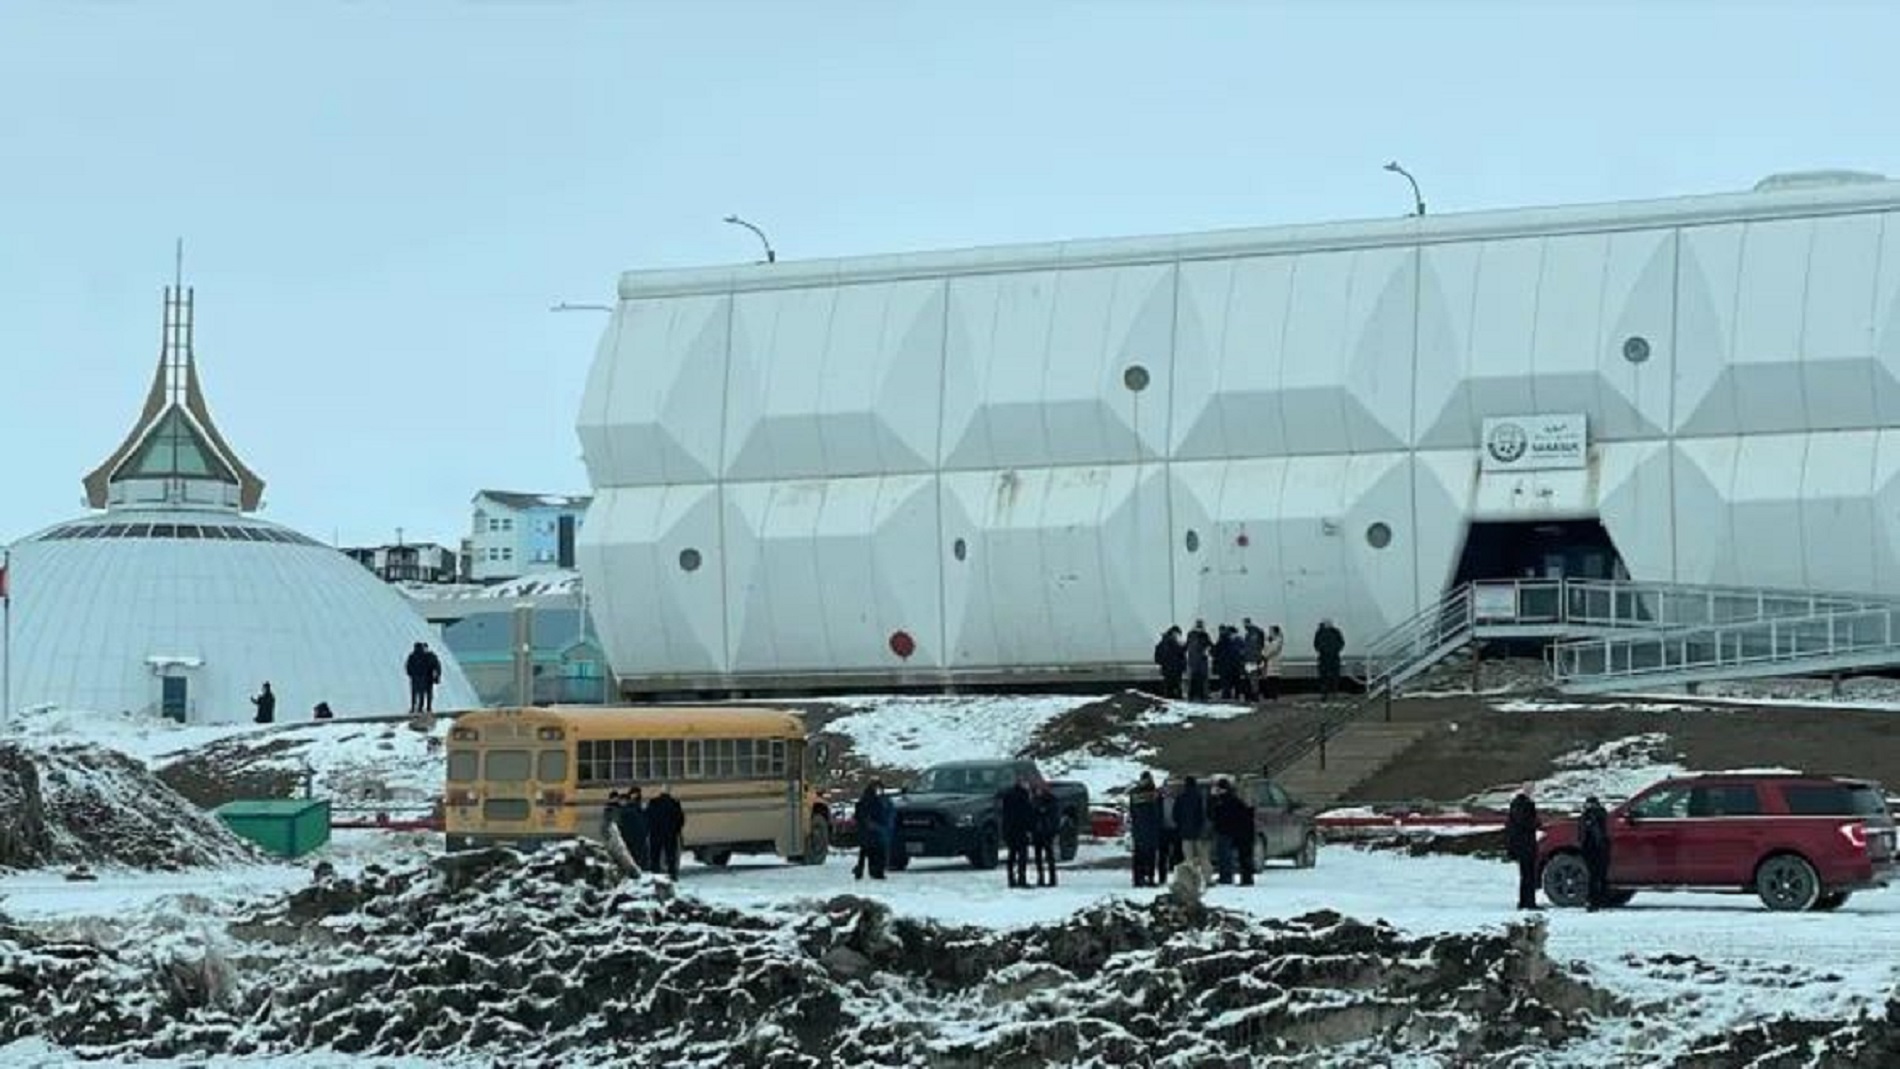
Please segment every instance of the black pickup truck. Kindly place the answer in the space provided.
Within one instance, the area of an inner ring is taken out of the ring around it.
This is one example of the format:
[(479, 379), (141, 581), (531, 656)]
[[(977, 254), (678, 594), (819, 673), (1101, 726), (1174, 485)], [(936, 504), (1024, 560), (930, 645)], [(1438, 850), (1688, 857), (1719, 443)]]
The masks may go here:
[[(979, 870), (996, 867), (1001, 849), (1001, 793), (1026, 778), (1032, 790), (1045, 781), (1035, 762), (1024, 760), (953, 762), (927, 768), (896, 797), (897, 827), (890, 868), (903, 869), (912, 858), (965, 857)], [(1074, 859), (1081, 830), (1088, 826), (1089, 798), (1086, 784), (1048, 781), (1063, 813), (1057, 851), (1062, 861)]]

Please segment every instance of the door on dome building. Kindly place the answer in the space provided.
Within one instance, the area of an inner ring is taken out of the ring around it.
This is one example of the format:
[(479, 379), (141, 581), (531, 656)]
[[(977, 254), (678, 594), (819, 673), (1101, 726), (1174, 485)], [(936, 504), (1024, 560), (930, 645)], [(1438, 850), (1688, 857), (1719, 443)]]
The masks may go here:
[(189, 679), (182, 676), (161, 677), (160, 711), (162, 716), (181, 724), (187, 723), (189, 715)]
[(1628, 580), (1629, 573), (1606, 529), (1595, 519), (1558, 521), (1473, 522), (1468, 528), (1464, 546), (1451, 586), (1455, 588), (1471, 581), (1526, 579), (1577, 579)]

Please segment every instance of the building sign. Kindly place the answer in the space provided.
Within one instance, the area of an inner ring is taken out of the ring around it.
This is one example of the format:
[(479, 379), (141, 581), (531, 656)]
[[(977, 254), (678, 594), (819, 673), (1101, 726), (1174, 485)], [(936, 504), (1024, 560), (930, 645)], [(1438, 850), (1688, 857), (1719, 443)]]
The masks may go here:
[(1514, 620), (1518, 614), (1517, 585), (1509, 583), (1495, 584), (1475, 583), (1472, 589), (1472, 611), (1476, 620)]
[(1483, 420), (1481, 466), (1483, 471), (1523, 471), (1584, 468), (1587, 462), (1587, 417), (1582, 414), (1564, 414), (1489, 418)]

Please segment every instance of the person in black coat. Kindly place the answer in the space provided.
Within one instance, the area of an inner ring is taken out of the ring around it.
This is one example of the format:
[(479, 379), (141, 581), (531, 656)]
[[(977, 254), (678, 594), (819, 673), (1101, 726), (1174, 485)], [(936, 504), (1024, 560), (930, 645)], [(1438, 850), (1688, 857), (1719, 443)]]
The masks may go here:
[(1522, 787), (1510, 803), (1505, 828), (1506, 849), (1509, 857), (1517, 864), (1519, 877), (1517, 908), (1521, 910), (1536, 910), (1537, 860), (1538, 811), (1530, 796), (1528, 784)]
[(261, 693), (250, 698), (256, 710), (255, 717), (255, 722), (259, 724), (270, 724), (274, 722), (274, 715), (276, 704), (276, 697), (273, 692), (271, 684), (267, 681), (262, 684)]
[(668, 787), (662, 785), (658, 796), (649, 803), (645, 809), (651, 867), (656, 871), (664, 871), (673, 878), (678, 878), (680, 860), (681, 842), (686, 816), (679, 802), (671, 795)]
[(1187, 634), (1185, 644), (1185, 657), (1188, 692), (1187, 697), (1194, 701), (1205, 701), (1209, 699), (1208, 683), (1213, 643), (1203, 621), (1197, 620)]
[(1238, 632), (1230, 625), (1221, 625), (1212, 653), (1214, 675), (1217, 680), (1221, 699), (1231, 701), (1239, 699), (1244, 662), (1244, 644)]
[(405, 672), (410, 684), (410, 715), (432, 712), (432, 701), (433, 689), (440, 681), (442, 667), (439, 657), (423, 642), (416, 642), (405, 661)]
[(1057, 887), (1057, 843), (1061, 832), (1062, 814), (1060, 805), (1049, 785), (1045, 782), (1039, 785), (1035, 793), (1034, 852), (1038, 887)]
[(1611, 856), (1610, 830), (1608, 813), (1598, 798), (1593, 795), (1587, 798), (1579, 818), (1579, 847), (1588, 872), (1587, 909), (1592, 912), (1609, 905), (1609, 872)]
[(1133, 880), (1136, 887), (1155, 886), (1162, 820), (1161, 799), (1151, 774), (1143, 772), (1128, 797), (1129, 823), (1133, 852)]
[(651, 858), (649, 822), (641, 789), (637, 786), (632, 788), (624, 795), (615, 814), (616, 825), (630, 857), (642, 871), (648, 870)]
[(1335, 695), (1340, 687), (1342, 655), (1345, 644), (1343, 633), (1329, 620), (1322, 620), (1315, 632), (1314, 647), (1317, 658), (1317, 672), (1323, 696), (1329, 698)]
[(1035, 804), (1026, 781), (1019, 778), (1016, 783), (1002, 792), (1000, 810), (1001, 830), (1007, 849), (1007, 886), (1013, 888), (1028, 888), (1029, 843), (1035, 831), (1036, 817)]
[(1163, 696), (1169, 698), (1183, 698), (1182, 683), (1187, 667), (1187, 656), (1180, 629), (1176, 626), (1170, 626), (1161, 636), (1154, 649), (1154, 661), (1158, 668), (1162, 679)]
[(1250, 887), (1255, 881), (1255, 811), (1234, 789), (1227, 779), (1218, 780), (1209, 804), (1209, 818), (1221, 845), (1219, 883), (1232, 884), (1235, 868), (1239, 870), (1239, 884)]
[(1205, 797), (1195, 777), (1189, 776), (1184, 779), (1174, 803), (1173, 813), (1176, 833), (1182, 844), (1183, 864), (1194, 867), (1203, 885), (1212, 877), (1212, 867), (1209, 859), (1208, 830)]
[(887, 806), (881, 795), (881, 784), (874, 779), (865, 786), (854, 808), (853, 814), (860, 847), (858, 860), (854, 868), (854, 878), (862, 879), (867, 871), (873, 880), (884, 880), (888, 861), (887, 853), (888, 833)]

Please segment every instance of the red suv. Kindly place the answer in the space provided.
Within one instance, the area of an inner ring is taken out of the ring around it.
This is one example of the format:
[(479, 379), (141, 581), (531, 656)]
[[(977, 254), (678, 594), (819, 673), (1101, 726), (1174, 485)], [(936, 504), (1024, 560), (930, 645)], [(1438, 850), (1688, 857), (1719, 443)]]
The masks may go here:
[[(1639, 890), (1691, 890), (1758, 894), (1769, 909), (1790, 911), (1837, 909), (1855, 891), (1886, 886), (1895, 870), (1895, 824), (1879, 784), (1864, 780), (1792, 774), (1732, 774), (1682, 777), (1655, 784), (1609, 812), (1611, 904), (1624, 904)], [(1578, 846), (1577, 821), (1568, 818), (1547, 826), (1539, 838), (1539, 860), (1544, 894), (1554, 905), (1569, 907), (1585, 905), (1588, 873)]]

